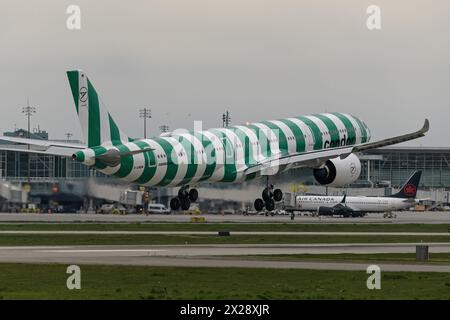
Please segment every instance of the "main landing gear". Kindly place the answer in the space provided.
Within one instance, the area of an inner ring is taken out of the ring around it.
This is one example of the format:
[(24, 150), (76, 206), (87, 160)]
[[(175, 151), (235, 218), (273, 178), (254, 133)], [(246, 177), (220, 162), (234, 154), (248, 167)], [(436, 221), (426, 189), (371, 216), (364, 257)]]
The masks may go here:
[(187, 210), (190, 208), (191, 202), (195, 202), (198, 198), (198, 193), (197, 189), (189, 189), (189, 186), (184, 186), (179, 189), (177, 197), (171, 199), (170, 203), (170, 207), (173, 211), (177, 210), (181, 207), (182, 210)]
[(256, 199), (254, 203), (255, 210), (257, 211), (261, 211), (265, 208), (268, 211), (273, 211), (275, 208), (275, 202), (281, 201), (283, 197), (283, 192), (279, 189), (275, 189), (274, 191), (274, 186), (271, 184), (267, 184), (267, 187), (263, 190), (262, 195), (262, 199), (260, 198)]

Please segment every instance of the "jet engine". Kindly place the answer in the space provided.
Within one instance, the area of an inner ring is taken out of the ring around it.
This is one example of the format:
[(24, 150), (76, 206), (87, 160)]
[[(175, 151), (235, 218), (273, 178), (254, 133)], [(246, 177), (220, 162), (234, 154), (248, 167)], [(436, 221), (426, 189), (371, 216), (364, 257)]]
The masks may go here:
[(361, 171), (361, 163), (358, 157), (354, 154), (350, 154), (350, 155), (343, 159), (339, 157), (333, 159), (327, 160), (321, 168), (317, 168), (313, 169), (313, 173), (314, 177), (319, 184), (327, 186), (344, 186), (353, 182), (357, 180), (360, 175)]

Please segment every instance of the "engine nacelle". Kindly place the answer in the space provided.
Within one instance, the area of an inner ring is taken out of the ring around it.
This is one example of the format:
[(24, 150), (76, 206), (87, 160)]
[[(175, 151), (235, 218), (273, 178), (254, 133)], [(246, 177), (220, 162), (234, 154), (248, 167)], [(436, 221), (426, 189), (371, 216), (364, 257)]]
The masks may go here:
[(314, 177), (319, 184), (327, 186), (344, 186), (354, 182), (359, 178), (361, 171), (361, 163), (358, 157), (354, 154), (351, 154), (344, 159), (342, 159), (339, 157), (333, 159), (327, 160), (322, 168), (317, 168), (313, 170)]

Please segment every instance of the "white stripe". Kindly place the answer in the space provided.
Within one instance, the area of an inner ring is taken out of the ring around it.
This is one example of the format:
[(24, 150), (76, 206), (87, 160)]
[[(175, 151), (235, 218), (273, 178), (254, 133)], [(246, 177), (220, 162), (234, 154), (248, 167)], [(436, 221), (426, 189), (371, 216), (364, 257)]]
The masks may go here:
[[(216, 129), (216, 130), (223, 133), (228, 139), (231, 143), (233, 151), (233, 155), (234, 157), (233, 161), (236, 168), (237, 174), (235, 180), (235, 182), (240, 181), (243, 177), (244, 171), (247, 167), (245, 163), (243, 146), (241, 143), (239, 138), (232, 130), (224, 128), (220, 128)], [(237, 146), (239, 145), (240, 147)]]
[[(210, 131), (201, 131), (200, 133), (210, 140), (212, 145), (214, 149), (215, 155), (212, 160), (208, 158), (208, 161), (215, 161), (216, 165), (213, 173), (207, 181), (220, 181), (224, 178), (225, 172), (224, 163), (224, 159), (225, 155), (222, 149), (222, 144), (219, 138)], [(207, 150), (207, 156), (211, 156), (211, 150)]]
[(336, 116), (330, 113), (324, 113), (323, 115), (330, 119), (336, 126), (338, 128), (339, 132), (339, 141), (341, 142), (344, 138), (345, 136), (345, 141), (348, 137), (348, 134), (344, 123), (343, 123), (341, 119), (340, 119)]
[[(122, 179), (126, 181), (131, 182), (137, 180), (142, 174), (144, 170), (145, 162), (144, 154), (142, 152), (132, 156), (133, 158), (133, 167), (130, 173)], [(131, 151), (137, 151), (142, 149), (134, 143), (128, 143), (124, 145)]]
[(89, 148), (84, 150), (83, 151), (84, 155), (84, 159), (83, 164), (87, 165), (88, 166), (93, 166), (95, 163), (95, 153), (93, 149)]
[[(157, 154), (165, 154), (164, 150), (163, 149), (159, 143), (152, 139), (143, 139), (145, 140), (140, 140), (148, 144), (150, 148), (154, 149), (154, 151), (156, 170), (153, 176), (145, 185), (149, 186), (153, 186), (156, 185), (162, 181), (164, 177), (167, 170), (167, 165), (157, 165), (160, 163), (166, 160), (162, 159), (158, 159)], [(151, 166), (150, 162), (148, 165)]]
[(191, 133), (181, 133), (180, 136), (181, 136), (188, 140), (193, 146), (195, 154), (195, 158), (197, 162), (197, 166), (196, 171), (194, 175), (191, 179), (190, 183), (194, 183), (201, 179), (206, 169), (207, 163), (206, 154), (204, 151), (204, 149), (201, 141)]
[[(258, 138), (254, 132), (249, 128), (245, 126), (239, 125), (235, 126), (234, 127), (239, 129), (244, 132), (245, 135), (249, 138), (249, 142), (251, 146), (250, 150), (252, 151), (252, 157), (254, 161), (259, 162), (263, 160), (264, 158), (262, 155), (259, 143)], [(252, 163), (253, 165), (257, 163)]]
[(286, 124), (281, 121), (275, 120), (271, 120), (273, 121), (268, 121), (279, 127), (284, 134), (287, 140), (288, 148), (288, 153), (291, 154), (296, 153), (296, 143), (295, 139), (291, 140), (289, 138), (294, 136), (293, 132), (292, 131)]
[(112, 145), (111, 140), (110, 130), (109, 115), (105, 107), (101, 101), (99, 97), (98, 96), (99, 104), (100, 124), (100, 130), (101, 145), (106, 146), (110, 146)]
[(187, 155), (181, 143), (176, 139), (172, 137), (164, 137), (160, 139), (162, 139), (166, 141), (172, 145), (173, 149), (172, 154), (168, 156), (170, 156), (173, 162), (177, 164), (177, 172), (175, 176), (172, 181), (167, 186), (175, 186), (182, 181), (186, 174), (188, 166), (188, 162), (189, 160)]
[(319, 118), (314, 116), (306, 116), (304, 117), (310, 120), (316, 124), (321, 132), (322, 136), (322, 144), (321, 148), (323, 148), (325, 140), (326, 141), (331, 141), (331, 136), (329, 132), (328, 133), (328, 128), (324, 122)]
[[(123, 145), (124, 144), (129, 142), (128, 140), (128, 136), (122, 132), (122, 129), (121, 131), (119, 127), (118, 130), (119, 128), (119, 133), (120, 139)], [(117, 124), (116, 125), (117, 127)]]
[(287, 120), (293, 121), (292, 122), (296, 125), (297, 125), (304, 135), (305, 142), (305, 151), (313, 151), (314, 149), (314, 143), (315, 139), (312, 131), (310, 127), (305, 123), (301, 120), (296, 118), (288, 118)]
[[(279, 142), (278, 135), (271, 129), (266, 125), (261, 123), (253, 123), (251, 124), (259, 128), (265, 135), (269, 140), (269, 146), (271, 151), (272, 157), (273, 157), (280, 154), (279, 146)], [(264, 149), (265, 145), (262, 145), (261, 148)], [(268, 143), (263, 141), (262, 141), (264, 143)]]
[(360, 127), (356, 120), (355, 121), (354, 117), (348, 114), (340, 113), (344, 116), (348, 118), (355, 130), (355, 133), (356, 137), (355, 142), (356, 144), (360, 144), (362, 141), (362, 132)]
[[(88, 120), (89, 98), (89, 94), (87, 82), (87, 77), (84, 73), (80, 71), (78, 74), (79, 76), (79, 92), (77, 93), (78, 101), (78, 114), (83, 134), (86, 144), (87, 144), (89, 139), (88, 124)], [(80, 99), (80, 93), (82, 88), (86, 88), (86, 93), (85, 100), (83, 103)]]

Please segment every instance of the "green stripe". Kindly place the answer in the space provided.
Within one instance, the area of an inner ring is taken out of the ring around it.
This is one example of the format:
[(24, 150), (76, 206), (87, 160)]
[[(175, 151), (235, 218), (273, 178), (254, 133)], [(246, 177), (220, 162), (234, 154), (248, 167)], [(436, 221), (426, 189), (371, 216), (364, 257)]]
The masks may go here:
[[(105, 153), (107, 150), (106, 148), (99, 146), (95, 147), (91, 149), (94, 151), (95, 156), (98, 156)], [(101, 170), (106, 168), (107, 167), (104, 163), (97, 159), (95, 159), (95, 164), (94, 164), (97, 169)]]
[(176, 157), (173, 146), (167, 141), (163, 139), (156, 139), (155, 141), (161, 146), (166, 155), (167, 165), (167, 170), (164, 177), (158, 184), (160, 186), (165, 186), (173, 181), (177, 173), (179, 164), (174, 162), (174, 159), (172, 159), (172, 155)]
[(200, 140), (205, 151), (207, 164), (206, 162), (206, 167), (201, 179), (198, 181), (203, 181), (211, 177), (213, 174), (216, 167), (216, 161), (215, 148), (214, 148), (212, 143), (205, 135), (200, 132), (195, 132), (195, 137), (196, 137)]
[[(284, 133), (281, 129), (281, 128), (274, 124), (268, 121), (264, 121), (260, 122), (262, 123), (269, 127), (272, 131), (279, 142), (279, 148), (281, 153), (289, 151), (288, 150), (288, 144), (287, 139)], [(279, 134), (277, 136), (277, 130)]]
[(340, 141), (339, 130), (336, 125), (332, 120), (325, 116), (321, 114), (315, 114), (312, 116), (314, 116), (319, 119), (324, 123), (327, 128), (327, 130), (329, 133), (331, 139), (325, 147), (325, 145), (327, 141), (324, 141), (324, 148), (331, 148), (340, 146)]
[(365, 143), (367, 140), (367, 133), (365, 129), (363, 124), (362, 124), (361, 120), (354, 116), (352, 116), (357, 122), (361, 130), (362, 135), (361, 139), (361, 143)]
[(236, 167), (236, 166), (233, 159), (232, 163), (228, 163), (227, 156), (227, 150), (232, 149), (230, 150), (234, 150), (231, 144), (231, 143), (224, 133), (221, 132), (215, 129), (209, 130), (209, 131), (219, 138), (219, 140), (224, 150), (225, 156), (224, 173), (224, 177), (219, 181), (226, 182), (234, 182), (237, 176)]
[(310, 129), (313, 134), (314, 142), (314, 146), (313, 150), (318, 150), (322, 149), (323, 144), (322, 141), (322, 135), (320, 130), (318, 126), (311, 120), (303, 116), (296, 117), (296, 118), (304, 122)]
[[(261, 147), (261, 152), (262, 156), (266, 157), (270, 157), (272, 154), (272, 152), (270, 148), (270, 142), (267, 136), (264, 132), (263, 130), (262, 130), (258, 127), (254, 125), (249, 125), (248, 127), (255, 133), (258, 139), (259, 144)], [(263, 142), (267, 143), (266, 144), (266, 148), (263, 148)]]
[(244, 162), (246, 166), (248, 166), (256, 164), (256, 161), (253, 156), (254, 146), (251, 144), (249, 136), (242, 129), (235, 127), (230, 127), (232, 128), (227, 128), (233, 131), (239, 139), (243, 149), (244, 153)]
[(350, 120), (343, 114), (336, 112), (332, 113), (332, 114), (339, 118), (343, 123), (346, 128), (346, 129), (348, 136), (346, 140), (346, 145), (356, 144), (356, 133), (354, 128)]
[(98, 96), (94, 88), (88, 79), (88, 98), (89, 102), (88, 107), (89, 108), (88, 113), (88, 147), (97, 146), (101, 145), (101, 137), (100, 133), (101, 127), (100, 121), (99, 102)]
[(300, 153), (301, 152), (305, 152), (306, 150), (306, 144), (304, 136), (304, 133), (300, 130), (302, 129), (295, 124), (295, 123), (290, 120), (286, 119), (281, 119), (280, 121), (287, 125), (291, 130), (293, 133), (295, 137), (296, 145), (296, 152)]
[[(140, 184), (144, 184), (151, 180), (155, 174), (157, 168), (155, 155), (153, 151), (148, 151), (143, 153), (144, 159), (145, 160), (144, 169), (141, 175), (135, 182)], [(143, 141), (136, 141), (135, 143), (139, 148), (144, 149), (150, 146), (150, 145)]]
[(78, 108), (79, 98), (79, 72), (77, 71), (68, 71), (67, 74), (69, 82), (71, 89), (72, 95), (74, 100), (77, 113), (78, 115), (79, 106)]
[(110, 126), (110, 134), (112, 142), (113, 145), (122, 144), (120, 138), (120, 133), (119, 129), (112, 118), (108, 113), (109, 122)]
[(177, 184), (181, 186), (188, 184), (192, 179), (194, 177), (197, 170), (198, 165), (196, 159), (196, 149), (194, 148), (194, 144), (189, 141), (190, 140), (182, 136), (178, 136), (178, 141), (181, 143), (186, 154), (188, 159), (188, 165), (187, 170), (185, 176), (181, 182)]
[[(133, 169), (134, 163), (134, 159), (132, 155), (127, 156), (121, 157), (120, 166), (120, 168), (114, 175), (120, 178), (123, 178), (129, 175)], [(117, 145), (116, 148), (121, 152), (125, 153), (130, 151), (130, 149), (124, 145)]]

